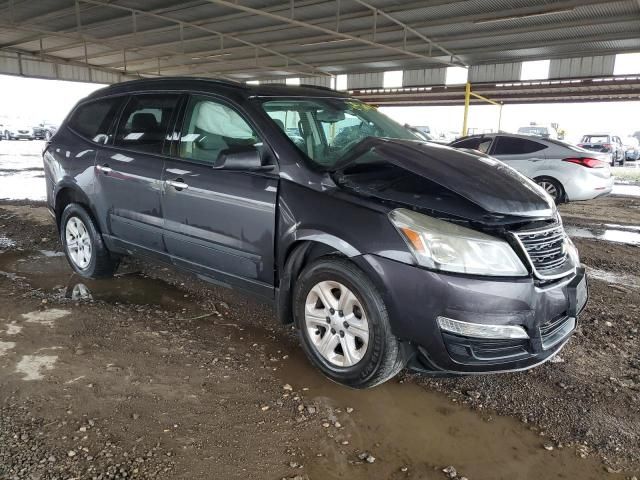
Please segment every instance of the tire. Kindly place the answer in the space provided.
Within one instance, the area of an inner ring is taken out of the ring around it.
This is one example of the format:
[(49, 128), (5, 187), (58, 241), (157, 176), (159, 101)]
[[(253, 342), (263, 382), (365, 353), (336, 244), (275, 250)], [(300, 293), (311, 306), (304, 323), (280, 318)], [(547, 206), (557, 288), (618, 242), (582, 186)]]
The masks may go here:
[[(82, 205), (75, 203), (70, 203), (63, 211), (59, 226), (60, 238), (67, 260), (74, 271), (84, 278), (104, 278), (113, 276), (120, 261), (110, 253), (106, 247), (94, 220)], [(75, 237), (77, 245), (81, 245), (80, 250), (74, 248), (72, 242)]]
[(536, 183), (544, 189), (553, 199), (556, 204), (564, 202), (565, 198), (565, 193), (563, 188), (559, 181), (551, 177), (539, 177), (534, 179)]
[[(339, 257), (323, 257), (305, 268), (298, 278), (294, 288), (293, 303), (294, 319), (303, 349), (310, 360), (328, 378), (338, 383), (354, 388), (369, 388), (385, 382), (401, 371), (407, 363), (398, 339), (392, 334), (387, 310), (382, 297), (368, 277), (350, 261)], [(324, 293), (333, 297), (327, 302), (343, 309), (328, 313), (323, 302), (317, 292), (320, 285), (324, 286)], [(346, 304), (340, 305), (338, 300), (349, 293), (354, 295), (344, 297)], [(325, 354), (321, 353), (323, 343), (330, 348), (325, 348)], [(363, 333), (366, 323), (366, 344)], [(347, 347), (348, 355), (344, 353), (343, 344)]]

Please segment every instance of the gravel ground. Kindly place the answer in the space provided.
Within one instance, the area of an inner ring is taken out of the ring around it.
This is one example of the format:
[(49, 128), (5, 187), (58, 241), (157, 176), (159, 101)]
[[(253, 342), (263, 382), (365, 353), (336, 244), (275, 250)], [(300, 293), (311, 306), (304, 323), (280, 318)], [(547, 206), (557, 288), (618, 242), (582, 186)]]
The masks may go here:
[[(640, 464), (640, 366), (637, 313), (640, 297), (638, 289), (592, 280), (590, 302), (576, 334), (558, 360), (525, 373), (450, 379), (432, 379), (408, 373), (382, 387), (362, 392), (341, 388), (322, 378), (303, 358), (290, 328), (274, 324), (272, 309), (229, 291), (210, 286), (166, 267), (126, 261), (115, 280), (83, 283), (90, 296), (79, 285), (62, 258), (55, 253), (59, 243), (46, 208), (26, 202), (5, 202), (0, 208), (0, 276), (0, 448), (0, 478), (126, 478), (405, 479), (469, 478), (475, 480), (558, 478), (632, 478)], [(639, 273), (638, 247), (577, 238), (584, 264), (616, 273)], [(626, 200), (611, 202), (611, 215), (622, 215)]]

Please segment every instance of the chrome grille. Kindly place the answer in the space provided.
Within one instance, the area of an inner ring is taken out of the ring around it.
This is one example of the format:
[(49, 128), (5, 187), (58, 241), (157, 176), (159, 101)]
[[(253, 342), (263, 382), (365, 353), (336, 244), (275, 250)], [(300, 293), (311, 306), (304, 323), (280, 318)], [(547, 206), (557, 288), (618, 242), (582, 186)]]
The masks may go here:
[(531, 231), (513, 232), (516, 236), (525, 250), (535, 270), (540, 273), (544, 274), (552, 272), (562, 266), (567, 260), (567, 253), (565, 245), (565, 233), (563, 228), (560, 224), (559, 226), (543, 230)]

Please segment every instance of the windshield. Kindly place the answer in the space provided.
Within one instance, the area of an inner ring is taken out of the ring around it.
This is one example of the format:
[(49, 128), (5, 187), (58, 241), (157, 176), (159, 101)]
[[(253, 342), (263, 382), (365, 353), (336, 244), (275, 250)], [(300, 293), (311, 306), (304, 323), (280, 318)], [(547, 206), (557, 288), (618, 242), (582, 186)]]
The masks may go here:
[(609, 143), (610, 141), (609, 136), (607, 135), (585, 135), (582, 139), (583, 144), (584, 143)]
[(560, 140), (550, 139), (545, 139), (546, 142), (550, 143), (566, 148), (570, 149), (577, 152), (584, 153), (592, 153), (592, 151), (590, 151), (575, 145)]
[(313, 99), (281, 99), (264, 101), (262, 105), (267, 114), (272, 118), (297, 147), (317, 165), (325, 169), (330, 169), (355, 146), (363, 140), (370, 137), (379, 137), (412, 140), (419, 140), (415, 134), (378, 112), (376, 108), (356, 100), (329, 98), (315, 98)]
[(518, 129), (518, 133), (523, 134), (525, 134), (541, 136), (547, 135), (549, 133), (547, 128), (545, 127), (521, 127)]

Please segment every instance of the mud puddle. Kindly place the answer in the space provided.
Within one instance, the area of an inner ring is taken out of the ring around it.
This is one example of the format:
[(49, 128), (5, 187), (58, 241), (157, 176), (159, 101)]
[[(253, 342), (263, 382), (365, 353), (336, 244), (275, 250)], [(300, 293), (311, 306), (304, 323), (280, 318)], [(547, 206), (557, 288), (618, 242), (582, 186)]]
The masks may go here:
[(37, 252), (11, 251), (0, 254), (0, 274), (28, 283), (33, 288), (55, 296), (60, 296), (75, 300), (92, 300), (119, 303), (147, 305), (159, 305), (166, 309), (193, 307), (185, 293), (160, 280), (150, 279), (138, 273), (127, 273), (118, 275), (112, 279), (98, 280), (88, 280), (79, 276), (72, 271), (63, 253), (45, 250)]
[[(344, 388), (327, 380), (311, 367), (301, 354), (294, 354), (285, 367), (280, 369), (281, 380), (295, 381), (296, 386), (308, 388), (306, 398), (325, 405), (330, 405), (343, 428), (328, 427), (326, 438), (322, 439), (323, 455), (307, 467), (311, 478), (351, 478), (355, 479), (386, 478), (437, 479), (446, 478), (441, 469), (452, 465), (458, 473), (458, 478), (465, 476), (474, 480), (523, 479), (555, 479), (578, 478), (583, 479), (624, 478), (607, 474), (600, 463), (592, 459), (580, 459), (573, 448), (546, 450), (552, 446), (546, 439), (527, 429), (522, 424), (511, 418), (483, 416), (417, 385), (392, 381), (370, 390), (360, 391)], [(374, 466), (359, 461), (359, 452), (368, 452), (376, 458)], [(350, 443), (346, 447), (341, 444), (345, 440)], [(346, 408), (355, 409), (348, 415)]]
[(615, 184), (611, 193), (612, 195), (631, 196), (640, 197), (640, 186), (636, 185), (619, 184)]
[(610, 284), (619, 285), (636, 289), (640, 289), (640, 277), (632, 274), (621, 274), (587, 266), (587, 273), (590, 278), (599, 280)]
[(41, 201), (46, 199), (46, 185), (43, 171), (25, 171), (23, 170), (9, 174), (0, 172), (0, 199), (17, 200), (27, 199), (30, 200)]
[[(272, 373), (283, 386), (289, 384), (293, 392), (283, 389), (283, 394), (299, 395), (306, 406), (316, 406), (317, 412), (306, 421), (321, 421), (325, 435), (318, 436), (308, 445), (304, 468), (310, 478), (395, 479), (447, 479), (442, 469), (448, 466), (456, 467), (458, 478), (465, 476), (473, 480), (526, 479), (623, 479), (623, 474), (608, 474), (595, 458), (580, 459), (573, 448), (559, 448), (513, 419), (476, 413), (418, 385), (393, 381), (373, 389), (364, 391), (352, 390), (330, 382), (308, 363), (292, 335), (287, 335), (284, 327), (276, 327), (271, 333), (264, 327), (252, 323), (251, 315), (242, 315), (238, 324), (218, 323), (216, 328), (200, 330), (203, 343), (228, 341), (240, 349), (247, 349), (256, 344), (262, 345), (270, 357), (287, 352), (283, 359), (271, 367)], [(181, 290), (161, 280), (156, 280), (137, 274), (127, 274), (105, 281), (84, 281), (73, 275), (64, 257), (38, 252), (13, 251), (0, 254), (0, 270), (14, 275), (33, 286), (53, 294), (62, 290), (66, 296), (97, 299), (109, 302), (149, 305), (156, 304), (177, 308), (187, 305), (194, 306)], [(371, 464), (358, 456), (365, 452), (376, 459)], [(220, 327), (227, 333), (221, 337)]]
[(570, 237), (575, 237), (601, 240), (618, 243), (622, 243), (630, 245), (640, 245), (640, 227), (636, 226), (629, 226), (613, 224), (601, 224), (603, 225), (584, 226), (565, 225), (565, 230)]

